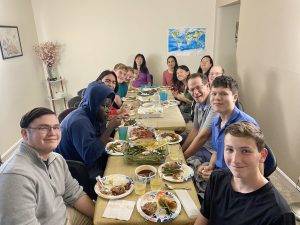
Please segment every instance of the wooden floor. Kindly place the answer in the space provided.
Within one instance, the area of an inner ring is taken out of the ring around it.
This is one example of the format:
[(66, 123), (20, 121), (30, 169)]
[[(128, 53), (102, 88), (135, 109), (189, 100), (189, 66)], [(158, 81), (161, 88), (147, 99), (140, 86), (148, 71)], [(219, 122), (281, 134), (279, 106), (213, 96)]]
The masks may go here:
[[(276, 170), (270, 177), (270, 179), (273, 184), (281, 194), (286, 200), (289, 204), (293, 202), (300, 202), (300, 192), (290, 183), (285, 179), (285, 177)], [(297, 221), (296, 225), (300, 225), (300, 221)]]

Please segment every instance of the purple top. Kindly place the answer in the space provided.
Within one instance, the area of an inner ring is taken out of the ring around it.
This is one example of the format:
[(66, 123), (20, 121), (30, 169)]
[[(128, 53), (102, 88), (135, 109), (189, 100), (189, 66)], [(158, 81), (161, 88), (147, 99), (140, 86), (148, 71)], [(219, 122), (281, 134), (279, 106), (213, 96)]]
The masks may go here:
[(143, 85), (146, 85), (151, 84), (151, 77), (149, 73), (147, 73), (147, 74), (140, 71), (138, 76), (137, 80), (132, 83), (132, 86), (135, 87), (139, 87)]

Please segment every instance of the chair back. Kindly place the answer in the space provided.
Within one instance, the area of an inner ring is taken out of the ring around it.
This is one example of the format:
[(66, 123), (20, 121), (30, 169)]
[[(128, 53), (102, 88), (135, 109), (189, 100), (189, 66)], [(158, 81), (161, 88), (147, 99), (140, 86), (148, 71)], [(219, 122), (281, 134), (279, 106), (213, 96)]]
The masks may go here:
[(82, 97), (80, 96), (76, 96), (74, 97), (70, 99), (69, 99), (67, 103), (69, 108), (77, 108), (79, 105), (82, 99)]
[(153, 76), (154, 75), (150, 74), (151, 82), (151, 87), (153, 84)]
[(73, 178), (77, 180), (80, 186), (81, 185), (83, 188), (84, 192), (88, 193), (86, 194), (90, 196), (91, 196), (91, 191), (89, 178), (89, 174), (87, 168), (84, 164), (83, 162), (72, 160), (66, 160), (70, 172)]
[(265, 143), (265, 147), (268, 151), (268, 154), (266, 159), (264, 163), (264, 176), (267, 177), (268, 177), (276, 170), (277, 166), (277, 161), (275, 156), (271, 148), (266, 144)]
[(70, 108), (66, 109), (59, 114), (58, 117), (59, 122), (61, 123), (66, 116), (71, 112), (75, 110), (77, 108)]

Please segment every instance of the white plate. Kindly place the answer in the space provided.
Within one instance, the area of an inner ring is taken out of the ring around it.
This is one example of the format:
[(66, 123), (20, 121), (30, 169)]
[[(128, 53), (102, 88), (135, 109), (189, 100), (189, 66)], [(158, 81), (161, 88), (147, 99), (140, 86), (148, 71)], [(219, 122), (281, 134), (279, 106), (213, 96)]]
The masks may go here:
[(120, 182), (120, 180), (123, 180), (131, 183), (130, 189), (128, 190), (124, 193), (123, 194), (114, 196), (115, 195), (108, 195), (101, 193), (96, 183), (95, 187), (94, 185), (94, 190), (98, 196), (99, 196), (106, 199), (119, 199), (124, 197), (130, 194), (133, 190), (134, 189), (133, 180), (129, 177), (125, 175), (119, 174), (114, 174), (112, 175), (106, 176), (101, 178), (101, 179), (105, 186), (106, 187), (109, 189), (112, 187), (114, 182)]
[(161, 105), (166, 108), (177, 106), (181, 103), (180, 102), (176, 100), (169, 100), (161, 102)]
[(142, 106), (143, 107), (147, 108), (155, 106), (154, 105), (154, 103), (143, 103)]
[(111, 144), (118, 143), (123, 143), (128, 141), (120, 140), (114, 140), (116, 141), (109, 142), (107, 143), (105, 148), (106, 152), (110, 155), (121, 156), (124, 154), (122, 152), (114, 151), (109, 148)]
[(179, 183), (188, 181), (190, 179), (194, 176), (194, 170), (190, 167), (185, 164), (182, 164), (181, 167), (181, 169), (184, 171), (180, 174), (182, 175), (180, 179), (175, 179), (171, 176), (165, 176), (162, 172), (162, 167), (171, 162), (167, 162), (159, 166), (158, 170), (159, 176), (166, 180), (171, 182), (175, 182)]
[(122, 101), (127, 102), (132, 102), (136, 100), (136, 98), (134, 97), (122, 97)]
[[(183, 138), (181, 138), (183, 137), (178, 134), (174, 134), (178, 137), (178, 140), (173, 142), (172, 141), (168, 141), (168, 144), (177, 144), (181, 142)], [(157, 140), (165, 139), (166, 138), (162, 138), (160, 133), (157, 137)], [(172, 133), (170, 132), (163, 132), (166, 133)]]
[[(181, 204), (177, 197), (172, 193), (172, 192), (160, 190), (162, 191), (151, 191), (146, 193), (139, 198), (136, 205), (138, 211), (143, 218), (152, 222), (165, 222), (170, 221), (176, 218), (179, 214), (181, 210)], [(158, 203), (158, 196), (163, 195), (161, 194), (165, 194), (168, 195), (171, 199), (176, 201), (177, 205), (175, 212), (170, 215), (167, 215), (165, 211)], [(157, 202), (158, 207), (155, 213), (149, 216), (142, 211), (142, 207), (145, 203), (150, 202), (155, 202), (153, 201)]]

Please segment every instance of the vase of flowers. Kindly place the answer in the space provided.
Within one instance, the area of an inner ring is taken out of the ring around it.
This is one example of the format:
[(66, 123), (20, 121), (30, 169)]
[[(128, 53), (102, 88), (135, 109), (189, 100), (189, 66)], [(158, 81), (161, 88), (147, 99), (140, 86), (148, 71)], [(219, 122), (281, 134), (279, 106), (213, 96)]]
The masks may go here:
[(57, 62), (58, 58), (59, 47), (58, 44), (49, 41), (47, 42), (46, 42), (34, 45), (34, 50), (37, 55), (42, 61), (46, 66), (48, 76), (48, 80), (50, 80), (52, 81), (57, 79), (54, 74), (53, 71), (54, 66)]

